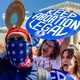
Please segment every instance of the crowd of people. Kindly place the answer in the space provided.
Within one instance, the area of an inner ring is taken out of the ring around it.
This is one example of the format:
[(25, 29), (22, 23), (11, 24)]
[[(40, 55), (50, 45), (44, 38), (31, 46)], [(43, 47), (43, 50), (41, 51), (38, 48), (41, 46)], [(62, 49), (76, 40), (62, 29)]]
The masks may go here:
[(58, 39), (56, 40), (43, 40), (41, 44), (37, 46), (33, 47), (32, 43), (32, 39), (30, 33), (25, 29), (19, 26), (20, 27), (16, 27), (16, 26), (8, 30), (5, 37), (5, 43), (0, 42), (0, 80), (54, 80), (51, 78), (56, 76), (55, 75), (53, 76), (51, 75), (51, 71), (54, 69), (62, 71), (68, 74), (70, 74), (68, 75), (74, 79), (72, 80), (80, 80), (80, 50), (79, 52), (78, 47), (73, 44), (70, 44), (70, 37), (64, 38), (62, 42), (61, 43)]
[(59, 69), (60, 69), (61, 59), (61, 55), (63, 50), (67, 48), (70, 41), (70, 40), (69, 36), (68, 38), (63, 39), (65, 40), (61, 43), (61, 46), (58, 40), (44, 40), (42, 44), (40, 46), (38, 50), (38, 57), (36, 58), (34, 58), (34, 62), (35, 64), (48, 70), (49, 71), (51, 71), (52, 68)]
[[(79, 77), (80, 79), (80, 53), (78, 49), (75, 45), (71, 44), (70, 43), (70, 37), (63, 39), (65, 40), (61, 43), (60, 44), (59, 40), (44, 40), (41, 44), (36, 47), (36, 51), (35, 49), (32, 45), (32, 40), (29, 32), (26, 30), (22, 28), (15, 27), (15, 28), (10, 29), (6, 34), (5, 41), (5, 45), (3, 45), (0, 43), (1, 44), (0, 47), (0, 80), (51, 80), (51, 76), (50, 73), (52, 69), (56, 69), (61, 70), (69, 74), (74, 80), (78, 80)], [(40, 70), (44, 72), (40, 74)], [(33, 57), (34, 54), (36, 54), (36, 57)], [(45, 77), (44, 75), (45, 73)], [(40, 75), (40, 78), (39, 76)]]
[(28, 31), (22, 28), (14, 27), (16, 28), (13, 28), (9, 30), (8, 31), (5, 38), (5, 50), (6, 48), (5, 56), (0, 56), (0, 80), (51, 80), (51, 77), (49, 72), (48, 72), (44, 69), (37, 66), (33, 63), (32, 56), (33, 52), (32, 54), (32, 40), (30, 35)]

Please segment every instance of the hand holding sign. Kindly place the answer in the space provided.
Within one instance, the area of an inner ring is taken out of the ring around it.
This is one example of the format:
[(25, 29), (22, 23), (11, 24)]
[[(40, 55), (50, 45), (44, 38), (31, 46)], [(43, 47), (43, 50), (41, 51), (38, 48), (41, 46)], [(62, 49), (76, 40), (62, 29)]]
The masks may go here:
[(46, 10), (38, 13), (30, 17), (26, 23), (26, 27), (29, 32), (33, 35), (37, 35), (35, 36), (45, 39), (50, 39), (48, 40), (56, 39), (65, 38), (70, 36), (76, 33), (80, 30), (80, 17), (77, 13), (73, 12), (67, 12), (66, 10), (60, 9), (55, 9), (51, 10)]

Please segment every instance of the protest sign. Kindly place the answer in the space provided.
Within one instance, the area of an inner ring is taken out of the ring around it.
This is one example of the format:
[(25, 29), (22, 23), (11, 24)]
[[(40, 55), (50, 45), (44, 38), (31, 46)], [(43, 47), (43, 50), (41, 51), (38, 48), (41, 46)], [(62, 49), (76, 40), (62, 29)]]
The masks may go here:
[(50, 71), (51, 76), (51, 80), (74, 80), (70, 75), (63, 71), (55, 69), (52, 69), (51, 73)]
[(40, 40), (41, 39), (35, 36), (31, 35), (32, 39), (32, 45), (35, 46), (39, 43)]
[(40, 38), (52, 40), (53, 39), (59, 39), (68, 37), (75, 34), (76, 33), (80, 30), (80, 15), (76, 14), (78, 13), (72, 12), (67, 12), (66, 10), (62, 9), (53, 9), (51, 10), (47, 10), (40, 12), (37, 13), (29, 18), (26, 23), (26, 27), (27, 29), (31, 34), (36, 36)]
[(15, 23), (16, 28), (17, 27), (21, 27), (22, 24), (24, 20), (25, 16), (25, 10), (24, 6), (22, 2), (18, 0), (14, 0), (16, 1), (11, 2), (6, 11), (5, 18), (5, 22), (8, 29), (11, 29)]

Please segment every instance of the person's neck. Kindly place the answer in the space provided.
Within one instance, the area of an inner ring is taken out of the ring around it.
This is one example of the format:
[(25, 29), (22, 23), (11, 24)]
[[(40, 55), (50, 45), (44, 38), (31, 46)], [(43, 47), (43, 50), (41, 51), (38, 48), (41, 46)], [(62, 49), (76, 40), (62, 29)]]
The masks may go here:
[(76, 73), (75, 75), (73, 71), (70, 71), (69, 74), (72, 75), (76, 76)]

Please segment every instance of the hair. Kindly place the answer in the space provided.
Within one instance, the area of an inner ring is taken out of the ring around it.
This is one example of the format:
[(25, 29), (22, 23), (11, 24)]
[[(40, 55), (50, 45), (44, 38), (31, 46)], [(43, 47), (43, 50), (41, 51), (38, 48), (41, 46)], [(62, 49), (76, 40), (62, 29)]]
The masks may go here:
[[(71, 44), (70, 44), (67, 49), (63, 50), (62, 55), (63, 57), (64, 52), (67, 51), (68, 51), (68, 56), (71, 58), (73, 58), (74, 56), (75, 62), (74, 74), (78, 76), (79, 78), (80, 76), (80, 53), (78, 49), (75, 45)], [(61, 66), (61, 70), (63, 70), (64, 72), (62, 65)]]
[[(50, 58), (53, 59), (53, 58), (56, 59), (59, 54), (60, 49), (60, 45), (58, 41), (56, 40), (51, 40), (49, 41), (53, 41), (54, 45), (54, 47), (53, 51), (50, 55)], [(41, 45), (39, 45), (38, 51), (37, 55), (38, 53), (38, 56), (41, 56), (41, 51), (43, 44), (48, 40), (44, 40)]]

